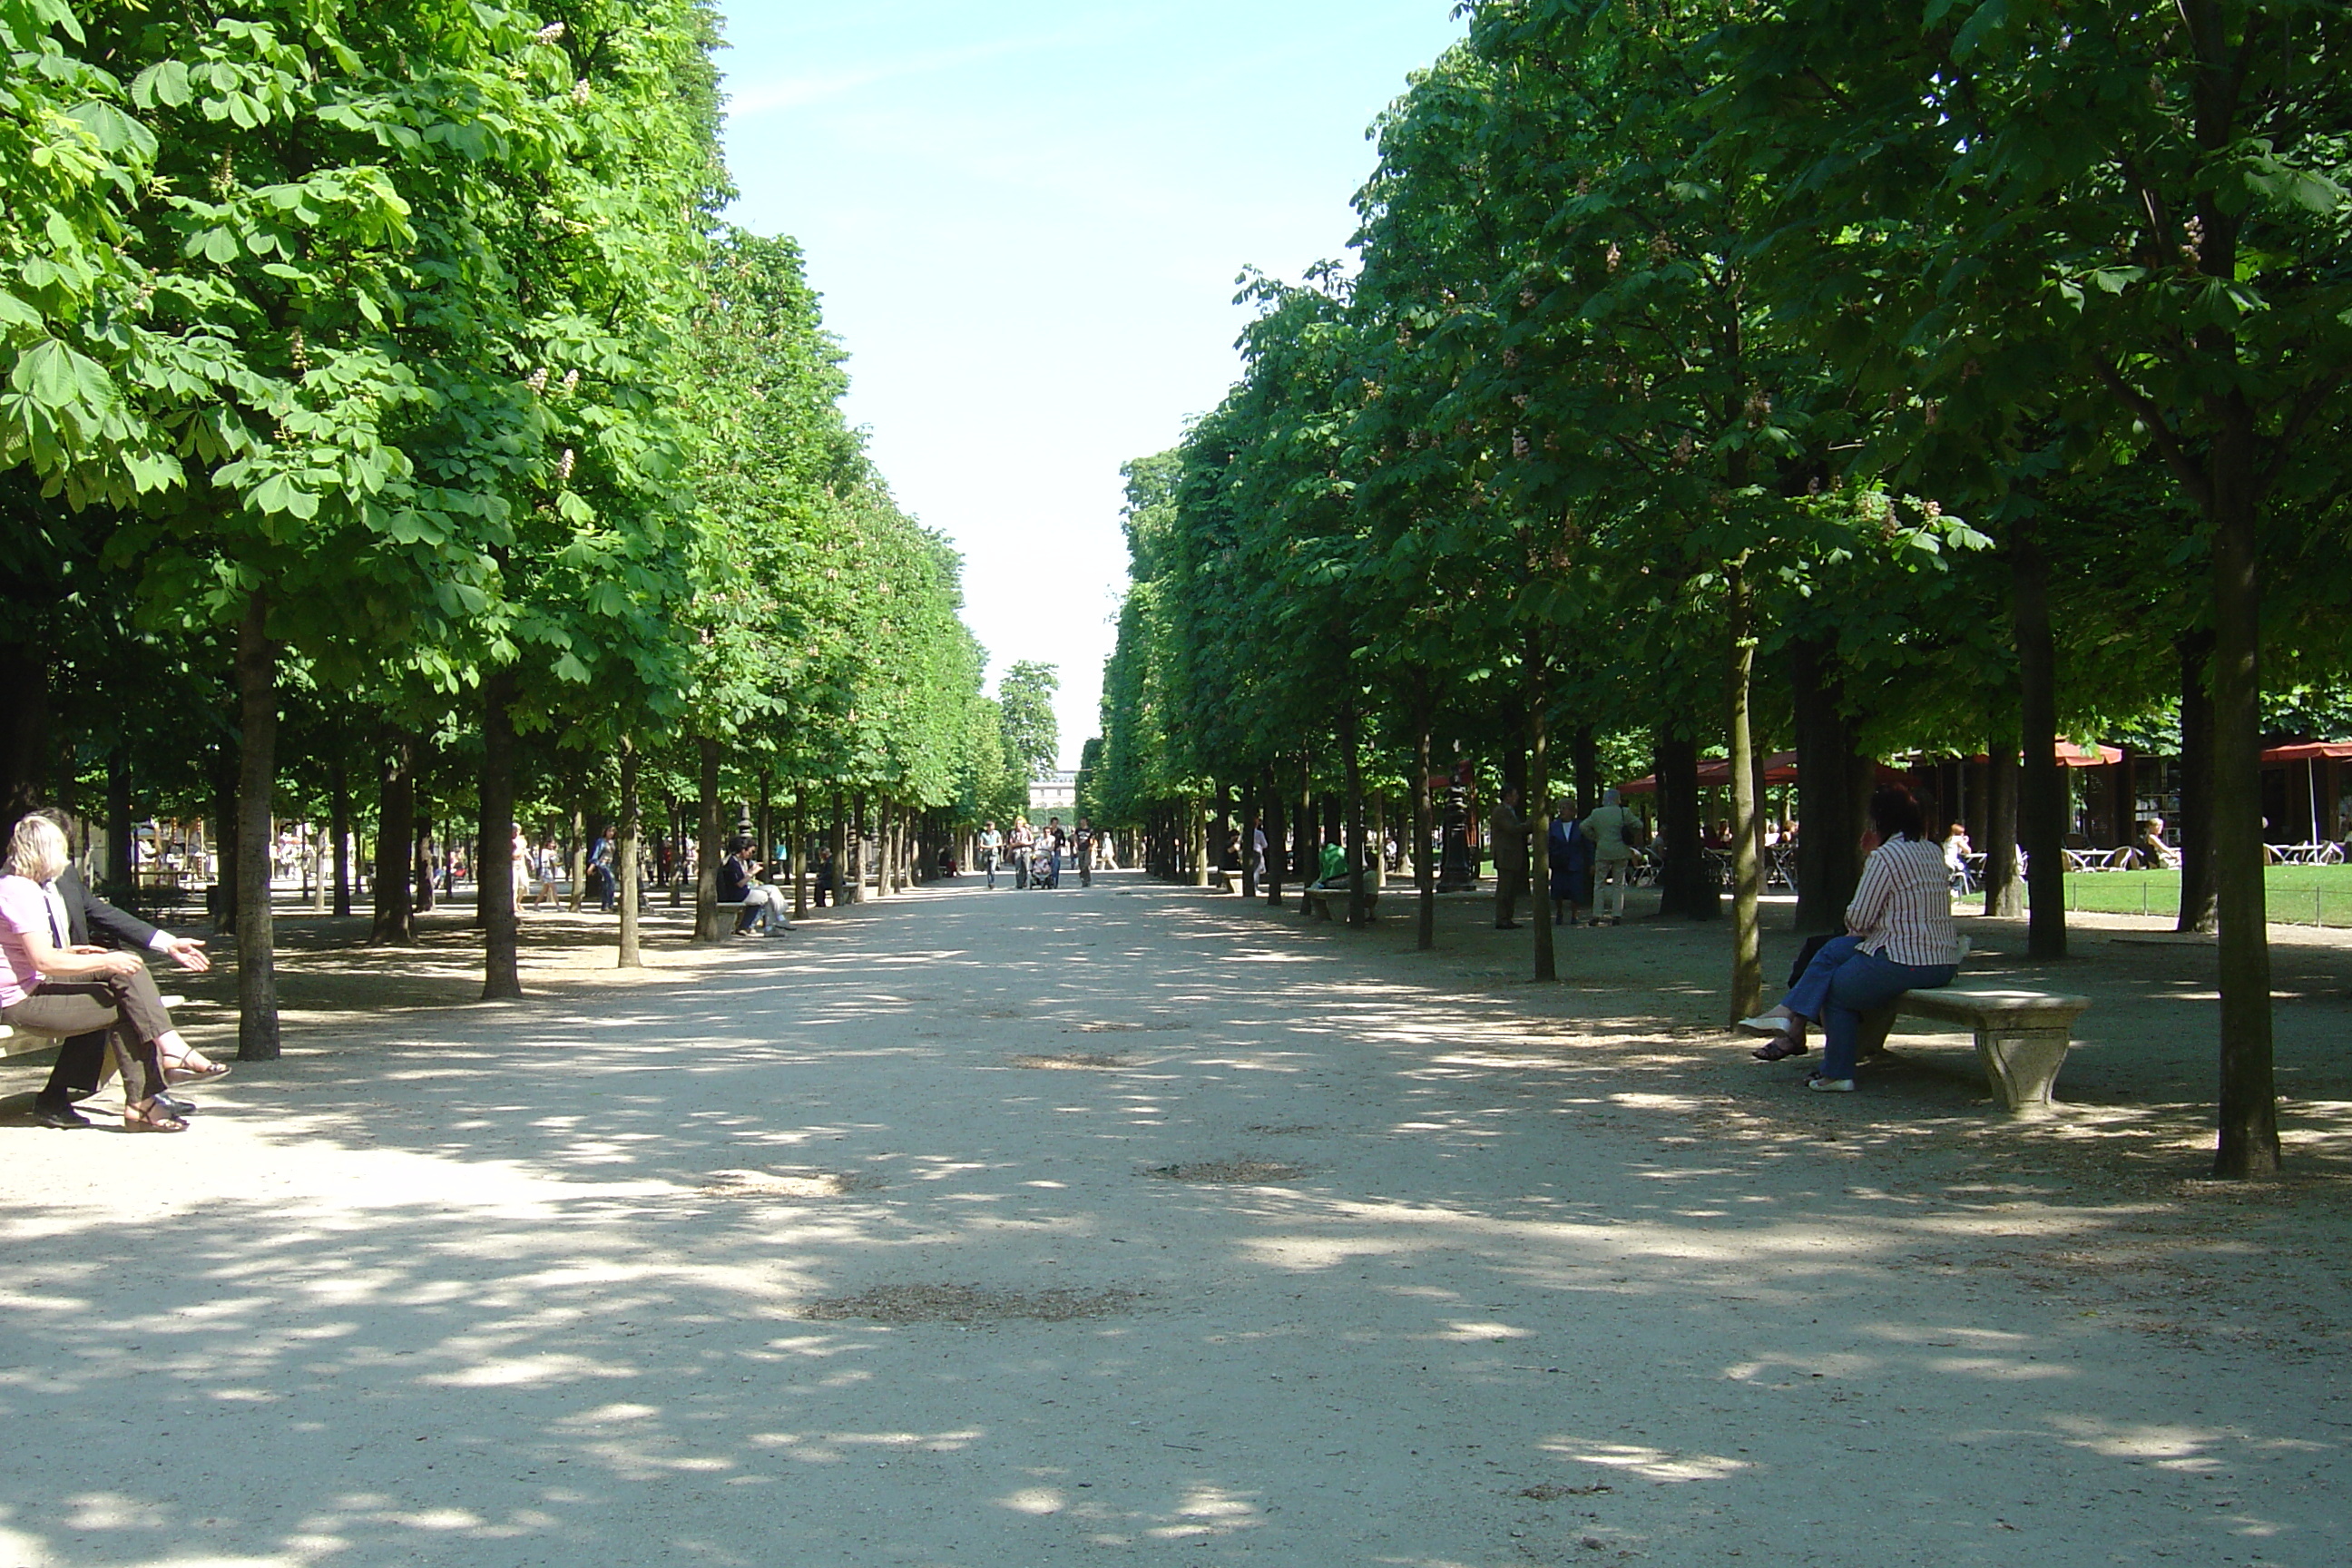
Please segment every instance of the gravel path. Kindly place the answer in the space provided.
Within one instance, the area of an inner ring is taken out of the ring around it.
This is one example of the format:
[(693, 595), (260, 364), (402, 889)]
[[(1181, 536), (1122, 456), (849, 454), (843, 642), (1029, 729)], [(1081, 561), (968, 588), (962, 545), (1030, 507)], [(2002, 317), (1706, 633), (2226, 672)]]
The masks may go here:
[(5, 1128), (7, 1268), (0, 1299), (0, 1564), (674, 1564), (977, 1568), (1122, 1561), (1486, 1568), (1521, 1563), (2341, 1563), (2352, 1549), (2341, 1186), (2203, 1192), (2179, 1170), (2103, 1181), (2097, 1141), (1991, 1118), (1962, 1073), (1850, 1097), (1790, 1096), (1696, 1026), (1679, 948), (1625, 931), (1567, 934), (1570, 986), (1455, 991), (1464, 959), (1401, 963), (1393, 945), (1117, 876), (1088, 892), (938, 891), (856, 908), (647, 984), (509, 1007), (433, 1008), (236, 1075), (178, 1139)]

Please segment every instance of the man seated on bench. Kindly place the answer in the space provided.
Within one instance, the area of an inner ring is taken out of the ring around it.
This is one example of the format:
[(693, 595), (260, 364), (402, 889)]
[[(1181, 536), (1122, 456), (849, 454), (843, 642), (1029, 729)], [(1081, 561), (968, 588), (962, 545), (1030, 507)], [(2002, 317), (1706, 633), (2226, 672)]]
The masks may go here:
[(1350, 880), (1346, 853), (1341, 845), (1335, 841), (1323, 845), (1320, 853), (1318, 880), (1311, 885), (1315, 891), (1346, 891)]
[(762, 865), (751, 858), (752, 845), (749, 838), (739, 837), (730, 842), (729, 854), (719, 870), (719, 892), (721, 904), (741, 904), (741, 912), (733, 934), (745, 934), (758, 925), (772, 936), (791, 929), (786, 914), (787, 901), (782, 889), (756, 880)]
[(1844, 917), (1848, 933), (1824, 942), (1780, 1005), (1741, 1022), (1740, 1027), (1774, 1037), (1753, 1054), (1769, 1062), (1805, 1053), (1808, 1024), (1825, 1025), (1823, 1065), (1806, 1082), (1812, 1090), (1852, 1092), (1863, 1016), (1889, 1005), (1908, 991), (1944, 987), (1956, 976), (1958, 942), (1951, 914), (1951, 896), (1942, 848), (1927, 838), (1921, 807), (1906, 790), (1889, 787), (1874, 794), (1869, 811), (1881, 844), (1869, 856)]

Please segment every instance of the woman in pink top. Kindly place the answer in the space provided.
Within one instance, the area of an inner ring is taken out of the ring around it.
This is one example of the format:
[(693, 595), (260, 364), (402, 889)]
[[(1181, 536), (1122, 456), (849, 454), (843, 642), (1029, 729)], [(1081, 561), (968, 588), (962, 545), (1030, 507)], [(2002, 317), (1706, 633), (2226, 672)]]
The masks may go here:
[[(163, 1097), (165, 1079), (158, 1046), (183, 1055), (189, 1048), (173, 1025), (143, 961), (133, 953), (69, 944), (67, 911), (52, 884), (69, 861), (68, 846), (57, 824), (38, 815), (24, 816), (13, 831), (0, 883), (0, 1022), (27, 1032), (65, 1037), (107, 1030), (123, 1065), (126, 1131), (177, 1132), (187, 1127)], [(130, 1064), (136, 1061), (144, 1084), (134, 1084)]]

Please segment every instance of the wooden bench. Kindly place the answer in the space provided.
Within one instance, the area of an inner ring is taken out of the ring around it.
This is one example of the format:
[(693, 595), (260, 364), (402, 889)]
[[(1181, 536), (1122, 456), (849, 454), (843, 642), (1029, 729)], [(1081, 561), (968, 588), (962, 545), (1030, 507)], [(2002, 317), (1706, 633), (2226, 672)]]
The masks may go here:
[[(1311, 919), (1318, 915), (1325, 921), (1335, 920), (1334, 908), (1343, 917), (1348, 907), (1349, 893), (1346, 889), (1325, 889), (1309, 886), (1299, 889), (1302, 904), (1302, 919)], [(1376, 918), (1379, 892), (1368, 889), (1366, 895), (1366, 914), (1368, 920)]]
[(2091, 1004), (2085, 997), (1990, 987), (1952, 986), (1907, 992), (1895, 1005), (1864, 1016), (1859, 1044), (1862, 1057), (1881, 1054), (1897, 1016), (1965, 1026), (1971, 1030), (1992, 1088), (2014, 1115), (2046, 1115), (2053, 1110), (2052, 1089), (2068, 1051), (2074, 1022)]

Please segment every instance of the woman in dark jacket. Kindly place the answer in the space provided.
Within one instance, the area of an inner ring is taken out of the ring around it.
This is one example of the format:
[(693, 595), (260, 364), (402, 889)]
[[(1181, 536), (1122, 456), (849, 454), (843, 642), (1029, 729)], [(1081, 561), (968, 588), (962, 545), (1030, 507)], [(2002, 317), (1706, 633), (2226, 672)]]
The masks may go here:
[(1550, 896), (1554, 904), (1556, 926), (1582, 922), (1582, 910), (1591, 907), (1593, 896), (1593, 844), (1569, 809), (1565, 797), (1555, 804), (1548, 841)]

